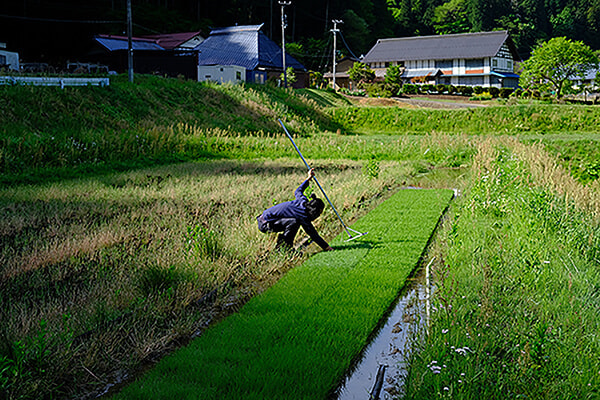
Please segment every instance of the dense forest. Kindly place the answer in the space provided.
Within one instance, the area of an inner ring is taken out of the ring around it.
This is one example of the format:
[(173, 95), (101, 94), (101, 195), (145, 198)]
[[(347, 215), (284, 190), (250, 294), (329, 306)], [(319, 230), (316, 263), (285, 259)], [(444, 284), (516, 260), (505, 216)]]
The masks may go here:
[[(527, 58), (534, 46), (539, 42), (554, 37), (563, 36), (584, 42), (594, 49), (600, 49), (600, 0), (293, 0), (285, 9), (287, 26), (286, 39), (290, 51), (308, 67), (316, 70), (325, 68), (331, 57), (332, 41), (332, 19), (342, 20), (339, 50), (341, 55), (360, 55), (366, 53), (378, 38), (485, 31), (503, 29), (510, 32), (522, 57)], [(3, 5), (0, 15), (0, 40), (32, 61), (54, 61), (66, 58), (85, 49), (93, 35), (99, 33), (123, 34), (125, 30), (126, 0), (16, 0)], [(276, 0), (133, 0), (134, 35), (200, 30), (206, 35), (210, 32), (210, 28), (238, 24), (264, 24), (263, 32), (279, 43), (281, 39), (281, 7)]]

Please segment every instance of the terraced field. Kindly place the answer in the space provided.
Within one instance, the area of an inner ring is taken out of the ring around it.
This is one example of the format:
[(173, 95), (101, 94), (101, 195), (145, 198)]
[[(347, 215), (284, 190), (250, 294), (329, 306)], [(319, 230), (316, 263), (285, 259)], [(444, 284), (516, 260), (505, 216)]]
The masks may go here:
[(359, 240), (344, 243), (344, 233), (333, 242), (336, 251), (316, 254), (300, 266), (292, 270), (275, 285), (248, 303), (238, 312), (209, 330), (185, 348), (164, 359), (142, 379), (124, 390), (117, 398), (139, 399), (160, 398), (197, 399), (227, 398), (260, 399), (311, 399), (324, 398), (333, 391), (352, 361), (365, 344), (369, 335), (392, 302), (417, 264), (442, 214), (454, 193), (449, 190), (401, 190), (353, 226), (370, 233)]

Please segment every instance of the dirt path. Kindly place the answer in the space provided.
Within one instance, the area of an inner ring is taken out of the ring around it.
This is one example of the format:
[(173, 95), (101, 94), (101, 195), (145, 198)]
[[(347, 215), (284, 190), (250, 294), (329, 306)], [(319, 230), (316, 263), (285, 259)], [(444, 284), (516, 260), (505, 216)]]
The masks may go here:
[(487, 105), (483, 103), (468, 101), (461, 98), (457, 98), (454, 96), (443, 96), (432, 98), (422, 97), (400, 98), (395, 99), (400, 102), (414, 106), (418, 108), (452, 109), (461, 108), (475, 108), (486, 107)]
[(399, 107), (416, 109), (419, 108), (444, 109), (474, 108), (487, 107), (487, 103), (469, 101), (468, 99), (457, 96), (446, 96), (442, 95), (434, 96), (420, 96), (405, 97), (383, 98), (356, 97), (347, 96), (354, 104), (362, 106), (387, 107)]

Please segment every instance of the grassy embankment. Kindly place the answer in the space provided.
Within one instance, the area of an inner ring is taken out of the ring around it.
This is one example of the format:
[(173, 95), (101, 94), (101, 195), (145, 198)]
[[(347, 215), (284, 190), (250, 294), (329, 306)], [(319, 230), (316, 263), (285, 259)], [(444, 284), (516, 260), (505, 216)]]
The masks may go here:
[(238, 312), (207, 331), (187, 347), (164, 359), (142, 379), (126, 388), (117, 398), (130, 399), (176, 398), (181, 399), (241, 398), (248, 399), (323, 399), (334, 390), (350, 364), (366, 343), (368, 337), (419, 261), (436, 225), (452, 196), (451, 190), (402, 190), (358, 221), (353, 227), (370, 233), (359, 241), (345, 243), (345, 232), (333, 241), (336, 252), (317, 254), (290, 272), (275, 285), (248, 303)]
[(600, 247), (600, 194), (597, 183), (589, 187), (583, 186), (561, 168), (539, 145), (527, 146), (513, 140), (484, 142), (473, 164), (474, 182), (454, 209), (454, 216), (442, 235), (437, 253), (444, 261), (438, 268), (439, 288), (431, 331), (412, 363), (407, 388), (407, 398), (445, 398), (466, 399), (489, 398), (576, 399), (598, 398), (600, 391), (599, 301), (600, 275), (599, 251)]
[[(324, 109), (290, 91), (262, 87), (240, 88), (149, 78), (131, 86), (123, 82), (103, 91), (98, 88), (0, 88), (2, 182), (10, 185), (0, 188), (1, 320), (11, 322), (0, 327), (0, 383), (7, 398), (74, 397), (113, 381), (115, 377), (176, 347), (213, 318), (271, 285), (281, 275), (302, 261), (267, 252), (273, 247), (268, 236), (258, 233), (252, 217), (273, 203), (288, 199), (305, 172), (274, 120), (281, 116), (298, 136), (298, 145), (317, 169), (322, 183), (346, 219), (351, 222), (381, 202), (399, 184), (441, 187), (472, 185), (463, 169), (453, 173), (455, 167), (469, 165), (480, 139), (463, 135), (471, 125), (480, 126), (483, 133), (527, 133), (527, 140), (551, 143), (563, 159), (575, 166), (582, 155), (561, 145), (560, 136), (579, 132), (597, 146), (597, 107), (554, 107), (550, 116), (542, 118), (548, 106), (531, 105), (460, 112), (439, 111), (407, 113), (391, 109), (369, 109), (371, 127), (337, 115), (337, 108)], [(511, 114), (529, 116), (514, 123), (523, 128), (489, 131), (494, 113), (505, 115), (502, 126), (510, 127)], [(340, 231), (333, 214), (324, 215), (318, 228), (330, 239)], [(381, 132), (385, 129), (398, 135), (352, 135), (353, 131)], [(420, 131), (406, 131), (405, 118), (420, 118), (412, 122)], [(324, 101), (343, 107), (345, 102), (328, 94)], [(439, 119), (453, 120), (454, 126), (439, 127)], [(203, 157), (203, 162), (172, 163)], [(582, 126), (581, 119), (594, 125)]]

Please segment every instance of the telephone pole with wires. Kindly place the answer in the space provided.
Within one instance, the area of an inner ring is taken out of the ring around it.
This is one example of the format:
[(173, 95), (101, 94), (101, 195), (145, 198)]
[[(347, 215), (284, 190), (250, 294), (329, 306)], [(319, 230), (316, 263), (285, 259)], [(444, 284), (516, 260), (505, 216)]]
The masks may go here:
[(279, 1), (279, 5), (281, 6), (281, 17), (282, 39), (282, 50), (283, 68), (284, 84), (284, 88), (287, 88), (287, 78), (286, 63), (285, 40), (285, 29), (287, 26), (287, 17), (285, 14), (285, 7), (291, 5), (291, 1)]
[(335, 92), (336, 88), (336, 54), (337, 50), (336, 45), (337, 41), (336, 40), (337, 34), (340, 30), (337, 27), (337, 23), (341, 24), (344, 22), (341, 20), (332, 20), (333, 24), (333, 29), (330, 30), (333, 34), (333, 74), (332, 87)]
[(127, 0), (127, 25), (128, 47), (128, 52), (127, 50), (128, 58), (128, 78), (129, 82), (133, 82), (134, 78), (133, 63), (133, 57), (132, 34), (132, 11), (131, 0)]

